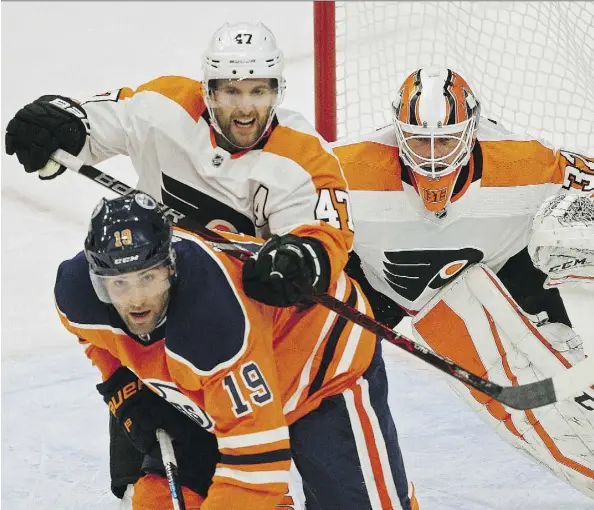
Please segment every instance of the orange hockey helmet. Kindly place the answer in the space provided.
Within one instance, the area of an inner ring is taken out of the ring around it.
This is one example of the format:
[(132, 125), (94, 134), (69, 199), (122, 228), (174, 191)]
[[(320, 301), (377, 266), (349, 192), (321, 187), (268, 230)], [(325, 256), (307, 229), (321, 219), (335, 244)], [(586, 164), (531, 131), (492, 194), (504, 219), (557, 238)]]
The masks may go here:
[(431, 212), (442, 213), (449, 204), (455, 184), (461, 169), (469, 161), (476, 138), (480, 113), (480, 104), (467, 83), (460, 75), (446, 68), (424, 68), (416, 71), (406, 78), (393, 102), (393, 120), (400, 157), (411, 170), (419, 193), (426, 208)]

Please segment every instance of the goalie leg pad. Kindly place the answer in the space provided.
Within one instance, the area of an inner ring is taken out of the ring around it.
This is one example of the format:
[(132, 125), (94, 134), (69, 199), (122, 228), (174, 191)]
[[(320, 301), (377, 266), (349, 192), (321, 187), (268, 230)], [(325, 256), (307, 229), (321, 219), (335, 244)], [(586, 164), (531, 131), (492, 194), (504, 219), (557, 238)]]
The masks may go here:
[[(581, 339), (572, 329), (565, 325), (556, 323), (542, 323), (543, 316), (534, 317), (536, 324), (523, 312), (492, 271), (483, 264), (477, 264), (467, 270), (438, 294), (413, 320), (413, 334), (418, 341), (480, 376), (502, 385), (525, 384), (548, 377), (572, 366), (584, 358)], [(514, 410), (448, 377), (448, 382), (482, 419), (492, 427), (504, 440), (547, 467), (557, 476), (590, 497), (594, 498), (594, 406), (589, 406), (583, 398), (594, 397), (594, 389), (584, 396), (539, 409), (524, 411)]]

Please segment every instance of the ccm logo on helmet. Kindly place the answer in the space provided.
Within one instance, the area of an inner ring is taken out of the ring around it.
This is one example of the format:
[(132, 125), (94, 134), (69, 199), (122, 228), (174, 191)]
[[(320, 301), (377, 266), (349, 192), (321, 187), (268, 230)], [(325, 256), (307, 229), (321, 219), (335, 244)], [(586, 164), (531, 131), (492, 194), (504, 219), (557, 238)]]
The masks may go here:
[(133, 255), (135, 256), (130, 256), (117, 259), (114, 259), (114, 264), (118, 265), (121, 264), (135, 261), (139, 259), (139, 255)]

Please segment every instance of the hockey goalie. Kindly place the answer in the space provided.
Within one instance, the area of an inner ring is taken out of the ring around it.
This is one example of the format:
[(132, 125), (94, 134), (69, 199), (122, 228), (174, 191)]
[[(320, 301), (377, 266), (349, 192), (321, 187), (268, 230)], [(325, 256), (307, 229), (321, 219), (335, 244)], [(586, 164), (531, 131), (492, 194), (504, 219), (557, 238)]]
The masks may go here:
[[(496, 122), (481, 116), (481, 101), (458, 72), (443, 68), (422, 68), (407, 76), (392, 102), (392, 124), (355, 140), (339, 141), (333, 146), (349, 184), (355, 232), (354, 248), (346, 271), (362, 285), (378, 320), (394, 328), (406, 313), (412, 317), (414, 339), (466, 369), (501, 385), (522, 385), (553, 376), (570, 374), (569, 369), (594, 353), (594, 329), (589, 324), (575, 327), (594, 310), (594, 220), (594, 157), (556, 148), (526, 135), (512, 133)], [(572, 398), (542, 408), (526, 411), (514, 410), (452, 379), (453, 388), (504, 440), (594, 500), (594, 389), (582, 385)], [(574, 313), (574, 302), (579, 302), (583, 313)]]

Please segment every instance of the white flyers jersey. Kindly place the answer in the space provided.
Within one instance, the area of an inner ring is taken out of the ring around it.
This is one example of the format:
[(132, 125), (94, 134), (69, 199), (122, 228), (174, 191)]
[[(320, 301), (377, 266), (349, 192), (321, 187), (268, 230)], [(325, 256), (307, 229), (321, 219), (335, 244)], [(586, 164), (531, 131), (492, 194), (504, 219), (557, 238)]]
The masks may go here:
[(192, 217), (210, 228), (253, 235), (266, 238), (273, 234), (281, 235), (290, 232), (296, 235), (315, 237), (323, 244), (329, 255), (332, 268), (332, 282), (336, 281), (347, 260), (353, 237), (348, 210), (348, 189), (338, 161), (331, 149), (299, 113), (278, 109), (270, 129), (260, 143), (252, 149), (232, 154), (217, 146), (199, 82), (184, 77), (164, 76), (147, 83), (134, 91), (126, 88), (95, 96), (82, 104), (89, 118), (90, 135), (79, 157), (91, 165), (116, 155), (129, 155), (139, 176), (138, 188), (149, 193), (166, 204)]
[(564, 188), (591, 192), (594, 188), (594, 161), (578, 154), (554, 150), (535, 140), (513, 135), (487, 119), (481, 119), (478, 136), (470, 162), (461, 171), (446, 216), (440, 219), (426, 209), (416, 191), (413, 178), (400, 160), (392, 127), (386, 127), (357, 142), (334, 146), (349, 185), (355, 229), (354, 251), (359, 255), (365, 276), (373, 287), (413, 314), (420, 310), (440, 289), (469, 264), (480, 261), (496, 272), (512, 257), (527, 246), (532, 219), (544, 199)]

